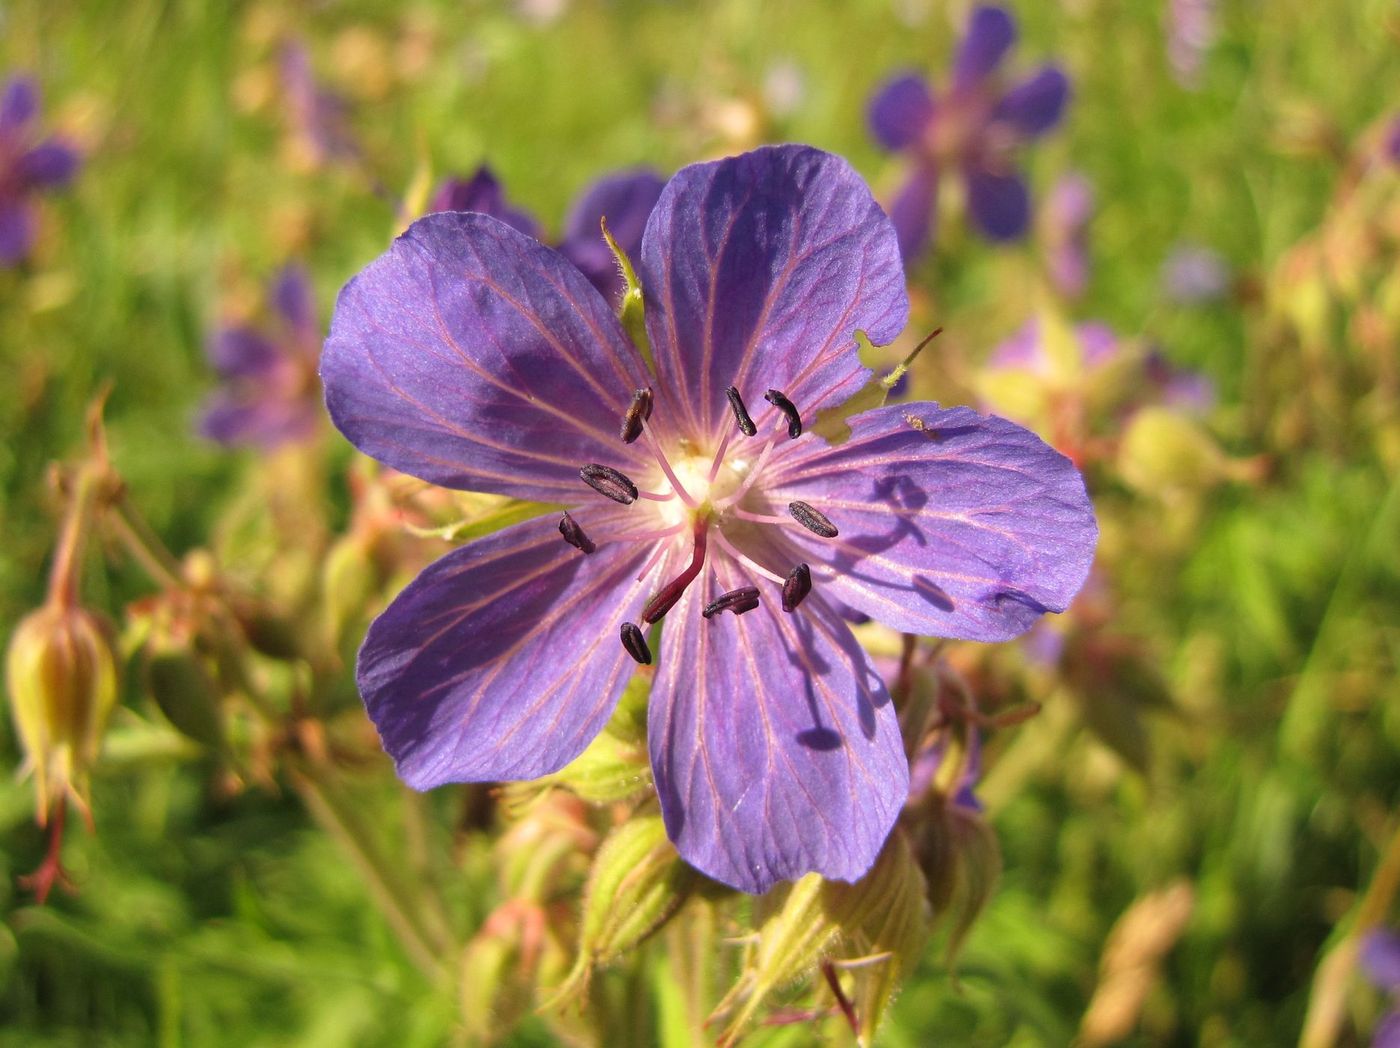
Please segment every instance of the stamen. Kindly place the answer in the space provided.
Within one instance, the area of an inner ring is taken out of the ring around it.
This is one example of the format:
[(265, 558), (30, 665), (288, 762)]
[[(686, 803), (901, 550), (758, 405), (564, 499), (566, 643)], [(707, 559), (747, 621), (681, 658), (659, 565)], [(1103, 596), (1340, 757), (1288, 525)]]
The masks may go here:
[(624, 443), (631, 444), (641, 435), (644, 423), (650, 419), (653, 407), (653, 393), (650, 387), (635, 390), (631, 404), (624, 416), (620, 431), (620, 437)]
[[(721, 530), (717, 529), (713, 537), (718, 545), (734, 559), (751, 571), (780, 585), (786, 583), (784, 578), (767, 569), (740, 551), (726, 538)], [(786, 524), (791, 523), (784, 518), (777, 518)]]
[(730, 386), (725, 390), (739, 428), (746, 436), (754, 436), (757, 432), (757, 428), (748, 412), (740, 394), (736, 387)]
[(643, 633), (637, 625), (631, 622), (623, 622), (620, 629), (620, 636), (622, 645), (629, 655), (638, 663), (642, 665), (650, 665), (652, 661), (652, 656)]
[(824, 538), (833, 538), (839, 534), (837, 527), (823, 514), (805, 502), (799, 501), (789, 502), (788, 510), (792, 517), (810, 531)]
[(630, 504), (636, 500), (639, 493), (634, 483), (622, 473), (610, 467), (596, 463), (584, 465), (579, 471), (580, 478), (593, 489), (605, 497), (624, 505)]
[(786, 417), (788, 424), (788, 434), (791, 439), (795, 439), (800, 436), (803, 430), (802, 422), (796, 406), (780, 391), (769, 388), (763, 398), (780, 411)]
[(732, 432), (726, 430), (712, 460), (708, 475), (708, 483), (713, 484), (723, 464), (725, 455), (731, 442)]
[(782, 596), (782, 611), (792, 613), (810, 592), (812, 587), (810, 569), (806, 563), (800, 563), (791, 571), (783, 585)]
[(704, 564), (708, 518), (701, 518), (695, 522), (695, 544), (691, 562), (680, 575), (669, 583), (648, 602), (644, 609), (642, 619), (648, 624), (653, 624), (665, 615), (678, 601), (687, 587), (699, 574)]
[(774, 445), (774, 437), (770, 437), (763, 446), (740, 486), (732, 493), (714, 504), (717, 510), (723, 510), (738, 503), (752, 486), (766, 463)]
[(725, 610), (732, 611), (736, 616), (759, 607), (759, 590), (755, 587), (743, 587), (723, 594), (706, 605), (702, 611), (702, 616), (707, 620)]
[(586, 554), (592, 554), (596, 549), (596, 544), (589, 539), (579, 524), (578, 524), (566, 510), (562, 515), (558, 525), (559, 532), (566, 542)]
[(698, 503), (691, 497), (674, 472), (660, 444), (648, 427), (644, 431), (648, 446), (671, 484), (674, 492), (686, 506), (692, 509), (698, 509)]

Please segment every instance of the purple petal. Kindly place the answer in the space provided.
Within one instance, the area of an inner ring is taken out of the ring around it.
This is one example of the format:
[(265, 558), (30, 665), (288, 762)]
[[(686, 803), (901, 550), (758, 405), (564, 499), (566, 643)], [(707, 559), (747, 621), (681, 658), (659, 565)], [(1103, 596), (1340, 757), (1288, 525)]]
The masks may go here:
[(279, 396), (274, 392), (249, 389), (217, 391), (207, 399), (200, 412), (198, 431), (205, 438), (227, 446), (250, 445), (268, 448), (303, 439), (314, 433), (320, 414), (316, 404), (308, 399)]
[(781, 389), (806, 414), (840, 401), (860, 388), (869, 374), (858, 359), (854, 332), (861, 329), (879, 346), (894, 340), (907, 321), (908, 303), (896, 232), (864, 183), (843, 159), (805, 146), (766, 147), (741, 156), (684, 168), (669, 182), (648, 223), (642, 250), (641, 279), (647, 295), (646, 322), (659, 373), (658, 416), (662, 398), (687, 394), (665, 414), (681, 414), (692, 438), (707, 439), (732, 422), (724, 389), (732, 383), (752, 404), (769, 388)]
[(1218, 253), (1207, 247), (1190, 244), (1180, 244), (1173, 249), (1163, 264), (1161, 278), (1165, 294), (1175, 302), (1183, 304), (1197, 304), (1215, 301), (1223, 297), (1229, 289), (1231, 277), (1228, 265)]
[(685, 860), (716, 880), (753, 894), (813, 871), (833, 879), (854, 881), (871, 867), (908, 793), (908, 770), (894, 709), (883, 683), (844, 622), (819, 596), (808, 597), (797, 614), (783, 614), (770, 602), (740, 617), (725, 613), (703, 620), (698, 587), (693, 587), (667, 617), (650, 705), (648, 735), (652, 765), (668, 833)]
[(1400, 1048), (1400, 1009), (1396, 1009), (1384, 1016), (1375, 1028), (1372, 1035), (1371, 1048)]
[(1123, 343), (1112, 327), (1102, 321), (1088, 321), (1076, 326), (1075, 333), (1079, 344), (1081, 360), (1086, 369), (1093, 370), (1110, 364), (1122, 355)]
[(223, 377), (256, 377), (271, 374), (282, 366), (285, 358), (281, 349), (255, 329), (244, 326), (220, 329), (207, 344), (206, 353), (214, 369)]
[(586, 556), (560, 539), (555, 515), (512, 526), (451, 552), (425, 569), (372, 624), (359, 655), (357, 674), (361, 695), (401, 778), (419, 790), (450, 782), (528, 779), (555, 771), (580, 753), (604, 725), (635, 666), (618, 640), (619, 610), (640, 603), (652, 579), (634, 580), (649, 549), (634, 543), (611, 543)]
[(531, 215), (507, 204), (501, 184), (489, 167), (481, 165), (470, 179), (448, 179), (440, 186), (428, 208), (428, 213), (443, 211), (476, 212), (496, 218), (526, 235), (538, 239), (540, 232), (539, 224)]
[(566, 220), (560, 252), (578, 267), (610, 302), (616, 301), (624, 287), (617, 263), (601, 232), (601, 221), (606, 218), (610, 232), (622, 250), (633, 260), (639, 255), (648, 218), (664, 188), (665, 180), (652, 170), (640, 170), (603, 178), (593, 184), (573, 205)]
[(901, 255), (907, 267), (917, 262), (933, 237), (937, 199), (938, 173), (934, 168), (922, 164), (915, 167), (895, 198), (890, 210), (890, 218), (896, 229)]
[(440, 485), (550, 501), (572, 501), (583, 489), (577, 470), (588, 462), (601, 462), (625, 471), (644, 467), (637, 445), (621, 445), (616, 432), (635, 389), (651, 384), (640, 359), (611, 310), (581, 274), (555, 252), (487, 215), (448, 212), (423, 217), (341, 291), (320, 365), (327, 406), (337, 427), (361, 450), (395, 468)]
[(314, 295), (309, 276), (304, 266), (297, 263), (289, 263), (280, 270), (271, 288), (271, 295), (274, 308), (295, 334), (309, 338), (319, 334)]
[(1017, 33), (1016, 24), (1010, 13), (1000, 7), (984, 6), (976, 9), (970, 18), (967, 33), (959, 49), (954, 68), (954, 86), (960, 90), (976, 87), (994, 71), (1015, 41)]
[(49, 139), (20, 156), (16, 165), (16, 172), (22, 184), (29, 187), (59, 187), (69, 182), (78, 168), (79, 158), (75, 150), (58, 139)]
[(987, 360), (987, 366), (990, 370), (1013, 369), (1027, 369), (1043, 375), (1048, 372), (1049, 366), (1041, 335), (1041, 323), (1038, 317), (1032, 316), (1017, 331), (997, 345)]
[(1025, 632), (1044, 612), (1062, 612), (1086, 580), (1097, 538), (1097, 527), (1082, 477), (1070, 462), (1029, 431), (1006, 420), (961, 408), (943, 409), (927, 402), (873, 409), (852, 419), (852, 439), (835, 448), (815, 439), (785, 456), (768, 490), (774, 506), (801, 499), (827, 515), (840, 530), (838, 538), (820, 539), (794, 527), (790, 535), (811, 563), (814, 588), (901, 632), (987, 641), (1005, 640)]
[(24, 259), (31, 249), (37, 230), (37, 220), (33, 208), (25, 201), (16, 199), (6, 200), (0, 199), (0, 266), (12, 266)]
[(1059, 123), (1069, 96), (1069, 80), (1058, 67), (1047, 66), (1009, 90), (998, 104), (993, 114), (994, 120), (1010, 123), (1027, 137), (1035, 137), (1046, 133)]
[(1385, 929), (1377, 928), (1368, 933), (1361, 942), (1359, 954), (1360, 963), (1367, 976), (1376, 986), (1388, 991), (1400, 991), (1400, 935)]
[(9, 138), (18, 136), (29, 123), (37, 116), (39, 101), (38, 90), (33, 78), (25, 76), (14, 76), (6, 82), (3, 93), (0, 93), (0, 137)]
[(980, 169), (971, 169), (967, 174), (969, 211), (973, 221), (985, 236), (994, 241), (1007, 241), (1019, 238), (1025, 233), (1029, 223), (1029, 195), (1026, 185), (1018, 174), (1000, 174)]
[(935, 103), (925, 78), (915, 73), (905, 73), (889, 80), (880, 88), (872, 99), (868, 110), (868, 122), (874, 138), (885, 148), (892, 151), (900, 150), (916, 142), (924, 135), (934, 114)]

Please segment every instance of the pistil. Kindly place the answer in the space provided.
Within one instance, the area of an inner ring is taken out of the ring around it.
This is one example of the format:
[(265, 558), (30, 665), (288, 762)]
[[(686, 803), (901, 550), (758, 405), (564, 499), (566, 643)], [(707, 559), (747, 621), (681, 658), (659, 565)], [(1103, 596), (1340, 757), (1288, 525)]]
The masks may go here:
[(683, 572), (670, 582), (648, 602), (644, 609), (642, 619), (648, 624), (653, 624), (661, 618), (677, 603), (687, 587), (699, 574), (704, 565), (709, 518), (706, 516), (696, 519), (694, 530), (694, 548), (691, 562)]

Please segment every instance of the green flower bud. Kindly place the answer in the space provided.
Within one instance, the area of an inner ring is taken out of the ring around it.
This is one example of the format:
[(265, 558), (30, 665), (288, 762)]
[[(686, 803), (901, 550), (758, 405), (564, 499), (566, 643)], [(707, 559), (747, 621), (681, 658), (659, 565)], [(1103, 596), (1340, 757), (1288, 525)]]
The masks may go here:
[(679, 910), (697, 883), (699, 875), (683, 861), (669, 841), (660, 815), (634, 817), (616, 828), (602, 843), (593, 863), (582, 912), (578, 952), (574, 968), (550, 1004), (558, 1004), (585, 991), (594, 966), (611, 962), (650, 938)]
[(68, 795), (86, 809), (87, 777), (97, 757), (107, 720), (117, 698), (117, 666), (109, 626), (94, 613), (59, 600), (41, 607), (24, 618), (12, 635), (7, 654), (7, 681), (13, 718), (35, 775), (39, 820), (43, 824), (54, 802)]
[(148, 690), (163, 714), (180, 733), (214, 751), (222, 750), (224, 742), (224, 727), (217, 686), (199, 654), (190, 648), (183, 648), (167, 642), (153, 642), (147, 649), (144, 669)]
[(1165, 494), (1177, 491), (1202, 491), (1227, 478), (1229, 472), (1226, 457), (1209, 435), (1190, 419), (1164, 408), (1150, 406), (1136, 413), (1129, 424), (1119, 451), (1118, 465), (1124, 481), (1145, 494)]
[(609, 723), (580, 756), (558, 772), (539, 781), (564, 787), (585, 801), (596, 804), (608, 804), (631, 799), (649, 791), (652, 785), (651, 769), (646, 740), (646, 708), (652, 678), (639, 674), (628, 685)]

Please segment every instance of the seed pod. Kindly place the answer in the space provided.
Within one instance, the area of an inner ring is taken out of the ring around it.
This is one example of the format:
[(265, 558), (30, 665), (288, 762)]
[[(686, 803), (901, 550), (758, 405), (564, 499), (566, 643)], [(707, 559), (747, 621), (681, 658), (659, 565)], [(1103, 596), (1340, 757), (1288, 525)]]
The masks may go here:
[(12, 636), (7, 654), (6, 676), (14, 721), (35, 774), (39, 819), (42, 824), (54, 801), (71, 795), (86, 807), (87, 778), (99, 750), (107, 719), (117, 700), (117, 664), (109, 626), (97, 615), (81, 607), (54, 602), (26, 615)]

